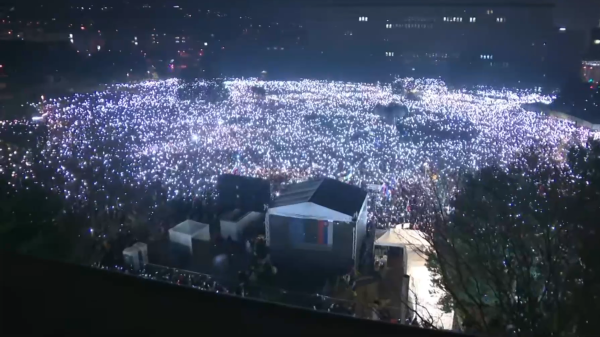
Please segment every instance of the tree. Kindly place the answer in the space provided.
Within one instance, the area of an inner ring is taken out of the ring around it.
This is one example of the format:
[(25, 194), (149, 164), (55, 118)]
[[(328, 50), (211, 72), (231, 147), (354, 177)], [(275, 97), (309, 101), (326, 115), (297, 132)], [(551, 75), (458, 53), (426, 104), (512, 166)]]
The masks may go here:
[[(600, 214), (600, 146), (598, 142), (591, 142), (585, 146), (571, 149), (566, 161), (553, 163), (540, 159), (541, 153), (527, 153), (509, 168), (489, 167), (475, 173), (465, 175), (459, 182), (452, 185), (447, 182), (432, 184), (430, 206), (422, 209), (418, 228), (423, 231), (432, 248), (422, 252), (428, 256), (428, 267), (434, 276), (434, 284), (446, 293), (440, 304), (456, 311), (466, 331), (495, 335), (504, 335), (509, 332), (519, 336), (582, 336), (594, 333), (592, 316), (600, 310), (600, 280), (598, 276), (598, 235), (594, 223)], [(450, 198), (449, 207), (439, 198), (443, 189), (459, 191)]]
[(576, 224), (574, 230), (578, 240), (575, 247), (578, 253), (579, 263), (573, 272), (574, 281), (576, 285), (573, 294), (575, 303), (580, 309), (576, 318), (577, 332), (583, 336), (597, 335), (597, 330), (594, 321), (600, 311), (600, 262), (599, 258), (600, 252), (598, 226), (598, 216), (600, 212), (600, 142), (596, 141), (591, 143), (584, 147), (578, 147), (571, 150), (568, 157), (569, 166), (573, 175), (577, 178), (574, 183), (574, 187), (577, 193), (568, 199), (568, 220)]
[(1, 178), (0, 183), (0, 247), (22, 253), (36, 255), (51, 258), (64, 258), (68, 256), (68, 248), (60, 243), (65, 242), (63, 234), (66, 228), (60, 224), (60, 220), (65, 202), (56, 194), (51, 192), (28, 180), (16, 182)]

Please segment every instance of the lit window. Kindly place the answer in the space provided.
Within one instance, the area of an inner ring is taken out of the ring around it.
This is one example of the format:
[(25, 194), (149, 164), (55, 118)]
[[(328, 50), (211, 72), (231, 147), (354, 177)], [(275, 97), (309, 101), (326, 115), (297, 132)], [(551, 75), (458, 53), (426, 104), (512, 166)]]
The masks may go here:
[(386, 28), (388, 29), (392, 28), (392, 24), (386, 24)]
[(596, 41), (595, 39), (593, 43), (596, 45), (600, 45), (600, 40), (597, 39)]
[(359, 21), (366, 22), (368, 21), (368, 17), (359, 17)]
[(393, 57), (394, 56), (394, 52), (386, 52), (386, 56), (389, 57)]
[(487, 10), (487, 14), (490, 15), (492, 15), (494, 13), (493, 10)]
[(475, 23), (476, 22), (476, 18), (474, 17), (470, 17), (470, 21), (471, 23)]
[(501, 17), (498, 17), (497, 20), (497, 22), (501, 23), (505, 22), (505, 18)]

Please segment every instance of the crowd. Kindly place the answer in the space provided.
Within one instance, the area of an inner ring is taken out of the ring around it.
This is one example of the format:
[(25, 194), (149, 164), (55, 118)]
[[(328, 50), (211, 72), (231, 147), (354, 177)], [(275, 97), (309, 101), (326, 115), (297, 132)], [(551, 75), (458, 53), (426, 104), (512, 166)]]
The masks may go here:
[[(594, 134), (569, 122), (550, 118), (522, 109), (525, 103), (550, 103), (553, 99), (534, 90), (519, 90), (482, 88), (451, 90), (441, 80), (402, 78), (394, 83), (411, 91), (411, 96), (397, 93), (390, 84), (370, 84), (306, 80), (294, 81), (261, 81), (250, 79), (230, 79), (222, 84), (228, 95), (219, 100), (203, 100), (194, 95), (181, 95), (181, 90), (200, 90), (209, 84), (201, 82), (185, 86), (176, 79), (116, 85), (99, 92), (43, 101), (35, 105), (43, 116), (42, 121), (4, 121), (0, 128), (13, 128), (19, 124), (42, 123), (45, 136), (38, 154), (24, 148), (5, 146), (0, 149), (0, 168), (17, 187), (18, 180), (39, 178), (35, 167), (42, 167), (54, 175), (39, 182), (77, 204), (91, 202), (90, 191), (103, 191), (113, 202), (111, 207), (120, 207), (123, 199), (119, 186), (146, 188), (160, 184), (166, 189), (169, 198), (197, 198), (213, 192), (219, 174), (230, 173), (259, 177), (286, 184), (317, 177), (331, 177), (372, 189), (370, 215), (371, 222), (383, 227), (404, 221), (407, 213), (418, 206), (418, 188), (426, 185), (432, 172), (441, 177), (452, 177), (462, 170), (473, 170), (492, 164), (504, 166), (517, 158), (519, 153), (532, 147), (544, 149), (547, 158), (559, 159), (567, 146), (585, 141)], [(410, 113), (397, 126), (386, 123), (373, 112), (375, 105), (397, 103), (407, 107)], [(253, 95), (251, 87), (265, 88), (265, 96)]]

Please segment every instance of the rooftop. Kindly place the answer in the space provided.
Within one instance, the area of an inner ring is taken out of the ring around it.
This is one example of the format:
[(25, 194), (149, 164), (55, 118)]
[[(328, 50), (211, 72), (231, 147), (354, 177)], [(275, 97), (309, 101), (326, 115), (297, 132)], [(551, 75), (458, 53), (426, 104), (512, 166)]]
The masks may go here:
[[(2, 299), (0, 306), (4, 313), (2, 331), (7, 335), (46, 336), (58, 331), (63, 335), (96, 336), (125, 335), (170, 336), (189, 334), (190, 330), (218, 331), (223, 335), (238, 335), (250, 332), (253, 336), (280, 335), (389, 336), (423, 337), (466, 336), (446, 331), (427, 330), (416, 327), (359, 319), (214, 293), (92, 268), (49, 260), (44, 260), (1, 252), (0, 257), (0, 295)], [(110, 318), (99, 324), (98, 317), (104, 317), (110, 312)], [(230, 324), (222, 324), (224, 316)]]
[(356, 186), (344, 183), (334, 179), (325, 178), (320, 180), (307, 181), (291, 185), (282, 191), (280, 195), (271, 204), (272, 208), (308, 202), (314, 203), (329, 209), (351, 216), (360, 211), (367, 195), (367, 192)]
[(221, 220), (227, 221), (236, 222), (240, 220), (246, 216), (246, 215), (251, 212), (243, 212), (243, 211), (239, 209), (235, 209), (228, 212), (227, 212), (221, 216)]
[(185, 220), (185, 221), (177, 225), (170, 230), (172, 230), (180, 233), (187, 234), (193, 236), (204, 229), (205, 228), (209, 226), (208, 224), (201, 223), (191, 220)]

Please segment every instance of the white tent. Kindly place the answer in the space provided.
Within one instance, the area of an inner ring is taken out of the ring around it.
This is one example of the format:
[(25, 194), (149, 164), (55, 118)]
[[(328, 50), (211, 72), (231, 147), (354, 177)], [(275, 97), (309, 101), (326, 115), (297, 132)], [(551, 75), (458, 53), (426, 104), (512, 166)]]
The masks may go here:
[(169, 238), (172, 243), (178, 244), (183, 246), (188, 247), (190, 253), (192, 253), (192, 240), (195, 239), (203, 241), (210, 241), (210, 234), (209, 225), (201, 223), (191, 220), (187, 220), (179, 224), (169, 230)]
[(399, 247), (404, 249), (404, 263), (405, 273), (410, 276), (409, 293), (409, 301), (412, 307), (423, 318), (430, 319), (430, 314), (436, 327), (444, 329), (451, 329), (453, 321), (453, 313), (444, 313), (441, 309), (438, 303), (441, 297), (441, 290), (433, 287), (431, 274), (426, 266), (426, 253), (430, 246), (423, 233), (418, 230), (404, 229), (400, 225), (395, 228), (389, 230), (375, 242), (375, 246)]
[(395, 228), (389, 230), (378, 239), (376, 240), (375, 245), (380, 246), (385, 246), (406, 248), (417, 249), (421, 250), (425, 249), (430, 246), (423, 233), (419, 230), (405, 229), (403, 225), (400, 225)]
[(366, 192), (355, 186), (351, 185), (332, 179), (319, 179), (321, 180), (307, 181), (290, 185), (272, 202), (268, 210), (268, 215), (274, 215), (293, 218), (327, 220), (337, 222), (352, 222), (354, 217), (359, 218), (364, 207), (366, 215), (366, 201), (367, 197)]
[(123, 256), (126, 263), (130, 265), (137, 270), (139, 269), (148, 263), (148, 253), (147, 244), (140, 242), (138, 242), (133, 245), (123, 250)]
[(255, 221), (259, 220), (263, 215), (263, 213), (255, 212), (247, 212), (245, 213), (238, 209), (236, 209), (223, 215), (220, 220), (221, 236), (225, 238), (231, 237), (232, 240), (237, 241), (241, 240), (244, 229), (250, 224)]

